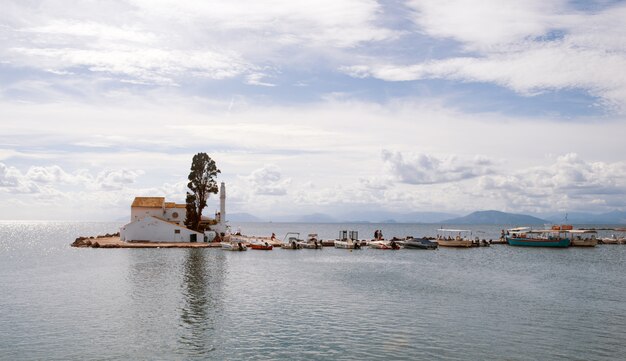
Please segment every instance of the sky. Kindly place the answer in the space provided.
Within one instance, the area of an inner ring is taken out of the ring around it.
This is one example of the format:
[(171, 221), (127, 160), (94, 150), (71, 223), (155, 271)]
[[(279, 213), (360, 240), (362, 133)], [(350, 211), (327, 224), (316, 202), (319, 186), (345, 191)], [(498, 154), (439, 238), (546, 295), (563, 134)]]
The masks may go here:
[[(162, 196), (183, 203), (192, 155), (203, 151), (215, 160), (227, 189), (227, 213), (247, 212), (267, 221), (289, 215), (322, 213), (337, 217), (359, 211), (467, 213), (487, 209), (530, 214), (626, 210), (626, 5), (624, 1), (392, 0), (297, 0), (237, 1), (119, 0), (70, 2), (58, 0), (3, 0), (0, 15), (0, 220), (115, 220), (128, 216), (134, 196)], [(206, 213), (217, 211), (219, 197), (211, 196)]]

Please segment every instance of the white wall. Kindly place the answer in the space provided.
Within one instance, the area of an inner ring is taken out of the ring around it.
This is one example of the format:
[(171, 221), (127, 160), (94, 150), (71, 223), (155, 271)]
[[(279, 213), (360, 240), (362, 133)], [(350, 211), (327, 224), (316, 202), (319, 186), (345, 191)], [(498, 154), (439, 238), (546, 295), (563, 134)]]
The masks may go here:
[(163, 208), (145, 207), (131, 207), (131, 222), (137, 221), (147, 216), (162, 217), (164, 216), (164, 212)]
[(197, 242), (204, 242), (204, 234), (193, 231), (149, 216), (142, 219), (130, 223), (124, 226), (120, 230), (120, 237), (122, 241), (139, 241), (162, 242), (190, 242), (190, 234), (196, 234)]
[[(178, 224), (182, 226), (185, 220), (186, 216), (186, 209), (184, 208), (165, 208), (165, 213), (164, 218), (169, 221), (178, 223)], [(173, 216), (177, 214), (177, 218)]]

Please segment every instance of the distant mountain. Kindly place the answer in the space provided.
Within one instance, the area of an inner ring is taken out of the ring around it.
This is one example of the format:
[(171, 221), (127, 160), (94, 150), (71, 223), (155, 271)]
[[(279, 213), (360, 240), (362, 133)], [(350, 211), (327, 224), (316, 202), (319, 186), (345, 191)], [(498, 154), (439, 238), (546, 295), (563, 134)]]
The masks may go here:
[[(580, 224), (626, 224), (626, 211), (615, 211), (599, 214), (580, 212), (567, 212), (567, 223)], [(565, 223), (565, 214), (560, 213), (558, 214), (554, 214), (543, 216), (547, 219), (554, 223)]]
[(297, 218), (296, 217), (296, 222), (307, 223), (336, 223), (337, 221), (336, 219), (328, 215), (320, 213), (313, 213), (315, 214), (304, 215)]
[(457, 214), (437, 212), (414, 212), (404, 213), (375, 210), (369, 211), (360, 211), (344, 214), (338, 218), (342, 219), (345, 222), (349, 222), (362, 223), (366, 222), (377, 223), (438, 223), (442, 220), (458, 216)]
[(228, 221), (241, 222), (263, 222), (263, 220), (251, 214), (247, 213), (236, 213), (228, 214), (228, 212), (226, 216)]
[(546, 220), (527, 215), (508, 213), (492, 210), (486, 211), (477, 211), (463, 217), (454, 218), (443, 221), (440, 223), (451, 224), (511, 224), (518, 225), (541, 224), (550, 223)]

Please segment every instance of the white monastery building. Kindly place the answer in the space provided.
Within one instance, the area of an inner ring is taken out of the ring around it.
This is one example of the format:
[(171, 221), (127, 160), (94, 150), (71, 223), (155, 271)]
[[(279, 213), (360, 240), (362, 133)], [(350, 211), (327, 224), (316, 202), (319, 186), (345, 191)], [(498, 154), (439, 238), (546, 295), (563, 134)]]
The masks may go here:
[[(120, 237), (122, 241), (130, 242), (135, 241), (166, 242), (210, 242), (218, 235), (213, 231), (209, 231), (204, 234), (199, 232), (194, 231), (185, 227), (184, 222), (186, 215), (186, 205), (172, 202), (166, 202), (164, 197), (135, 197), (131, 207), (131, 212), (130, 223), (120, 228)], [(213, 228), (218, 232), (222, 233), (226, 233), (225, 206), (225, 186), (222, 181), (220, 189), (220, 210), (218, 222)]]

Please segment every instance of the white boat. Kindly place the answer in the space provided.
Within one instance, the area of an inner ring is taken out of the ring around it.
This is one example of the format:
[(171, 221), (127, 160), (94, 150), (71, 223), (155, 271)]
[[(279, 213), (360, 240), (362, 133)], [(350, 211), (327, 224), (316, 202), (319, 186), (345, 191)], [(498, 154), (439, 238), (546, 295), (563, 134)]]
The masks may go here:
[(374, 241), (369, 241), (367, 245), (371, 248), (374, 249), (381, 249), (386, 250), (391, 249), (395, 250), (400, 249), (400, 242), (396, 242), (395, 240), (385, 241), (387, 240), (372, 240)]
[(318, 235), (314, 233), (310, 233), (312, 234), (308, 234), (307, 239), (306, 241), (301, 241), (297, 243), (302, 247), (300, 248), (311, 249), (322, 249), (323, 246), (321, 241), (318, 239)]
[(334, 248), (349, 249), (361, 249), (361, 243), (358, 239), (358, 231), (353, 231), (341, 230), (339, 236), (339, 237), (334, 243)]
[(569, 230), (570, 238), (570, 242), (571, 240), (570, 246), (587, 247), (594, 247), (598, 244), (598, 240), (596, 236), (597, 231), (593, 230), (575, 229), (577, 230)]
[(221, 247), (223, 250), (230, 251), (247, 251), (247, 249), (246, 245), (242, 242), (235, 241), (232, 241), (228, 242), (221, 242)]
[(288, 232), (285, 236), (283, 240), (283, 242), (281, 246), (282, 249), (289, 249), (293, 250), (302, 249), (302, 245), (300, 244), (304, 241), (299, 238), (300, 234), (296, 232)]
[(605, 237), (600, 239), (601, 243), (604, 244), (621, 244), (623, 243), (623, 239), (616, 237), (616, 235), (614, 234), (610, 237)]
[(455, 229), (437, 229), (442, 235), (438, 234), (436, 240), (439, 246), (446, 247), (472, 247), (473, 241), (469, 237), (471, 230)]

